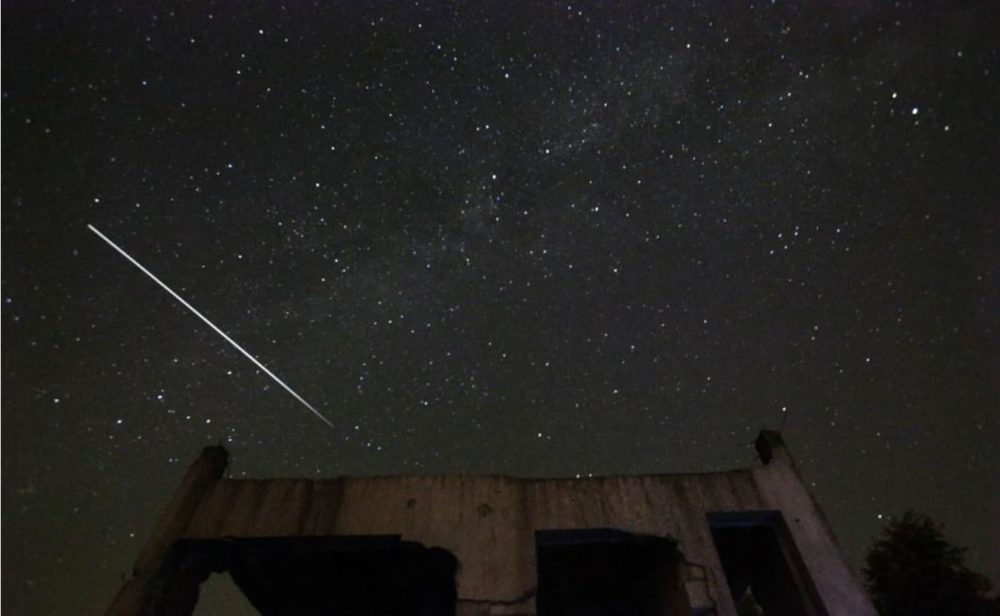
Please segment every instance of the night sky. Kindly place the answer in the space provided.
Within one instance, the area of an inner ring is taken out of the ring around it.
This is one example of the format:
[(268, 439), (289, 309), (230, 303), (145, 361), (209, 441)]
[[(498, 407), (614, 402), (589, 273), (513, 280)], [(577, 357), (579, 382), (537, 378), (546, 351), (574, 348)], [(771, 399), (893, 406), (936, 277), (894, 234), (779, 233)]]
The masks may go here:
[[(2, 18), (3, 609), (12, 614), (77, 614), (106, 608), (187, 466), (207, 444), (225, 444), (233, 477), (424, 473), (497, 473), (536, 476), (702, 471), (754, 464), (751, 441), (762, 426), (779, 427), (854, 564), (888, 516), (914, 507), (945, 523), (948, 538), (970, 547), (969, 564), (1000, 582), (998, 362), (1000, 147), (1000, 9), (996, 3), (800, 2), (579, 3), (563, 2), (272, 3), (4, 3)], [(335, 424), (329, 427), (93, 233), (98, 227), (231, 336)]]

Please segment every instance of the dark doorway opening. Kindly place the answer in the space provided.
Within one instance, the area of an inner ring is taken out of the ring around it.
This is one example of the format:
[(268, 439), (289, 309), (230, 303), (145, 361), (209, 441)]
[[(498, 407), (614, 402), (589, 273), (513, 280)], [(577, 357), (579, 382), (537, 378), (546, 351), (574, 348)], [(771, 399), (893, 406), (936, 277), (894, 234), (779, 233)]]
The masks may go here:
[(176, 542), (156, 578), (147, 613), (161, 615), (190, 615), (197, 601), (199, 585), (212, 573), (226, 571), (255, 609), (265, 616), (336, 614), (364, 616), (390, 614), (413, 616), (454, 616), (456, 603), (455, 573), (458, 562), (451, 553), (441, 548), (426, 548), (417, 543), (401, 541), (397, 536), (366, 536), (362, 537), (252, 538), (209, 540), (183, 540)]
[(793, 616), (822, 616), (826, 613), (783, 519), (778, 511), (759, 511), (761, 512), (708, 513), (708, 520), (714, 542), (723, 567), (730, 592), (740, 615)]
[(674, 542), (661, 537), (638, 535), (610, 529), (536, 531), (538, 579), (537, 612), (539, 616), (688, 615), (690, 610), (680, 571), (682, 560)]

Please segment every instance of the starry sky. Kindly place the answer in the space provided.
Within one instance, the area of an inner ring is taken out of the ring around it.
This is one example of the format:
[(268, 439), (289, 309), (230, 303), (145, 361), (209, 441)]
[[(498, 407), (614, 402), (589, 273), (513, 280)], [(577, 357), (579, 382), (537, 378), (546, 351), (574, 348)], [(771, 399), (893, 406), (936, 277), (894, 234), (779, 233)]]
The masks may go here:
[[(4, 3), (2, 60), (3, 608), (13, 614), (67, 614), (106, 607), (186, 468), (204, 446), (221, 442), (230, 450), (232, 476), (331, 476), (340, 474), (477, 473), (560, 476), (711, 470), (753, 464), (752, 438), (762, 426), (781, 427), (803, 473), (855, 565), (887, 516), (914, 507), (945, 523), (948, 538), (969, 546), (969, 564), (1000, 582), (997, 338), (1000, 127), (1000, 11), (995, 3), (566, 2)], [(333, 422), (331, 429), (95, 235), (86, 225), (100, 229), (224, 330)]]

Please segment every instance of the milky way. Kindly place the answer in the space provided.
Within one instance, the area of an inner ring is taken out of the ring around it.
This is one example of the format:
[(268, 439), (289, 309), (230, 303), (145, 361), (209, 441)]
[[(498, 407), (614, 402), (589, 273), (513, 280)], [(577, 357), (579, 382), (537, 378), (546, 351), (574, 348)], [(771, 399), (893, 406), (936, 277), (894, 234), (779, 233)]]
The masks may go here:
[[(3, 607), (9, 613), (70, 614), (99, 611), (108, 604), (190, 461), (207, 445), (221, 442), (231, 451), (233, 476), (489, 472), (534, 476), (697, 471), (751, 464), (756, 430), (779, 426), (854, 564), (887, 516), (914, 507), (945, 523), (949, 539), (971, 546), (969, 564), (1000, 582), (995, 512), (1000, 509), (996, 370), (998, 147), (998, 12), (993, 3), (901, 4), (675, 3), (625, 8), (619, 3), (326, 3), (165, 5), (13, 2), (3, 9)], [(98, 227), (192, 302), (331, 417), (332, 431), (85, 229)]]

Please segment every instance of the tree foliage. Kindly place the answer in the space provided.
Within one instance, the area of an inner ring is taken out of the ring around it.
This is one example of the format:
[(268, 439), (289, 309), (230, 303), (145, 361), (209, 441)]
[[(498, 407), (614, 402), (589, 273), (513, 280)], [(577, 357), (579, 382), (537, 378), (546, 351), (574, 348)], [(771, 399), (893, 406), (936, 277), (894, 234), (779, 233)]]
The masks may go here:
[(985, 599), (984, 595), (991, 585), (986, 578), (968, 569), (964, 563), (965, 548), (953, 546), (944, 539), (942, 527), (925, 515), (909, 511), (900, 518), (892, 519), (883, 529), (881, 535), (870, 548), (865, 561), (864, 574), (876, 608), (884, 616), (980, 616), (1000, 614), (997, 602)]

